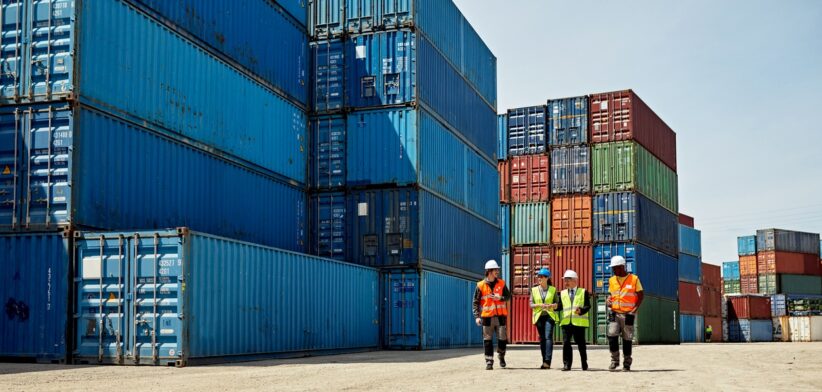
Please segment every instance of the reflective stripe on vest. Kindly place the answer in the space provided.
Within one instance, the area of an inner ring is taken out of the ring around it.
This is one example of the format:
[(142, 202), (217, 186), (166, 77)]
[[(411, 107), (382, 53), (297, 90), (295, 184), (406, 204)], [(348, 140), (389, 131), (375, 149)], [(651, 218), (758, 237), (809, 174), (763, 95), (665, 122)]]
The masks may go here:
[(497, 279), (493, 288), (491, 288), (487, 281), (483, 280), (478, 282), (477, 285), (481, 292), (481, 312), (480, 317), (484, 318), (498, 316), (507, 316), (508, 313), (505, 301), (497, 301), (492, 298), (494, 294), (502, 296), (505, 285), (504, 281), (500, 279)]
[(531, 323), (536, 324), (538, 320), (543, 314), (547, 314), (552, 319), (556, 322), (558, 319), (556, 312), (552, 310), (544, 310), (538, 305), (553, 303), (556, 291), (556, 287), (549, 286), (545, 300), (543, 302), (541, 287), (539, 286), (532, 287), (531, 293), (533, 301), (537, 306), (532, 309), (533, 314)]
[(584, 305), (585, 289), (581, 288), (575, 288), (576, 292), (572, 302), (567, 289), (562, 291), (560, 296), (563, 305), (562, 318), (560, 325), (562, 326), (571, 324), (572, 325), (580, 327), (589, 327), (590, 323), (587, 314), (583, 315), (578, 315), (575, 313), (577, 309), (581, 309)]
[(619, 290), (615, 292), (611, 292), (611, 300), (612, 302), (611, 309), (618, 313), (628, 313), (632, 312), (636, 309), (636, 305), (638, 301), (638, 296), (636, 291), (638, 278), (633, 274), (629, 274), (620, 286), (617, 276), (610, 277), (613, 281), (609, 282), (609, 286), (619, 286)]

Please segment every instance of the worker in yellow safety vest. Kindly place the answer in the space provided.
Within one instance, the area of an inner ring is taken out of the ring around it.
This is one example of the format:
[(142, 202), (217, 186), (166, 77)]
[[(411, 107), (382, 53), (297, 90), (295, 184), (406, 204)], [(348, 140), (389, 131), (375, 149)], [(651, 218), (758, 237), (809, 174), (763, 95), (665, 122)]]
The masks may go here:
[(614, 275), (609, 280), (609, 296), (606, 302), (606, 307), (609, 308), (607, 334), (611, 356), (610, 371), (616, 371), (620, 361), (619, 348), (619, 338), (622, 337), (623, 351), (623, 371), (630, 371), (632, 363), (632, 344), (636, 314), (644, 298), (644, 293), (641, 283), (636, 275), (628, 273), (625, 258), (619, 255), (611, 257), (610, 267)]
[(499, 278), (500, 268), (495, 260), (489, 260), (485, 265), (485, 278), (477, 283), (473, 299), (472, 306), (476, 324), (482, 327), (486, 366), (486, 370), (493, 370), (493, 334), (497, 333), (499, 362), (502, 368), (506, 368), (505, 356), (508, 338), (506, 325), (508, 316), (507, 303), (511, 295), (503, 280)]
[(585, 336), (585, 331), (590, 325), (588, 313), (591, 308), (590, 294), (585, 288), (579, 287), (578, 274), (572, 270), (568, 270), (563, 274), (564, 288), (557, 301), (557, 312), (561, 315), (559, 323), (563, 332), (563, 371), (569, 371), (572, 366), (573, 355), (571, 343), (572, 337), (577, 346), (580, 354), (582, 370), (588, 370), (586, 341)]
[(532, 310), (532, 322), (536, 327), (539, 337), (539, 344), (542, 357), (541, 369), (550, 369), (551, 365), (553, 349), (553, 334), (558, 317), (554, 310), (559, 306), (555, 303), (557, 297), (556, 290), (551, 281), (551, 271), (547, 268), (543, 268), (537, 274), (538, 284), (531, 288), (531, 297), (530, 306)]
[(710, 324), (706, 326), (705, 333), (705, 341), (707, 342), (711, 342), (712, 335), (713, 331), (712, 327)]

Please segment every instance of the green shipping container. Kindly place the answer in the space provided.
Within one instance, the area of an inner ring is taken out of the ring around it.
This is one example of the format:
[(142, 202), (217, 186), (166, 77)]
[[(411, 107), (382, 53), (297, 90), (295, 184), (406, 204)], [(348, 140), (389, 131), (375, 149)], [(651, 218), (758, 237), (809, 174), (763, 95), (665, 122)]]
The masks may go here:
[(724, 280), (724, 293), (727, 294), (736, 294), (741, 292), (741, 287), (740, 280)]
[(758, 293), (772, 295), (777, 294), (777, 274), (759, 274), (758, 279)]
[(550, 204), (546, 202), (532, 203), (515, 204), (511, 206), (512, 214), (511, 222), (512, 234), (512, 245), (530, 245), (549, 244), (550, 240)]
[(595, 193), (602, 193), (628, 191), (636, 191), (640, 193), (674, 213), (678, 213), (678, 183), (677, 174), (640, 145), (632, 141), (624, 141), (608, 143), (594, 144), (592, 157), (593, 171), (593, 188)]
[(795, 275), (787, 274), (778, 275), (778, 284), (777, 289), (779, 294), (802, 295), (822, 295), (822, 277), (818, 276)]
[[(646, 295), (637, 314), (634, 331), (634, 344), (679, 344), (680, 340), (679, 321), (679, 302)], [(597, 344), (607, 345), (607, 323), (608, 311), (605, 305), (606, 296), (601, 296), (597, 301), (597, 323), (596, 334)]]

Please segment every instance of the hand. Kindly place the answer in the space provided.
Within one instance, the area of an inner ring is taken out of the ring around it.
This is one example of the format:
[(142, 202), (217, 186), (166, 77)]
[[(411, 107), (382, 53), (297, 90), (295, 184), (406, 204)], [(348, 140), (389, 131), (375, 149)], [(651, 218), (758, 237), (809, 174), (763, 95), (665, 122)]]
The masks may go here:
[(476, 317), (475, 322), (477, 326), (481, 326), (482, 325), (482, 321), (481, 318), (477, 318)]
[(554, 310), (558, 308), (558, 305), (556, 304), (550, 304), (549, 307), (550, 305), (550, 309)]
[(492, 298), (497, 301), (501, 301), (502, 299), (502, 297), (500, 295), (494, 294), (493, 293)]
[(581, 315), (581, 311), (580, 309), (576, 309), (575, 312), (576, 315)]
[(612, 297), (608, 297), (606, 300), (606, 306), (609, 307), (613, 304), (613, 302), (611, 298)]

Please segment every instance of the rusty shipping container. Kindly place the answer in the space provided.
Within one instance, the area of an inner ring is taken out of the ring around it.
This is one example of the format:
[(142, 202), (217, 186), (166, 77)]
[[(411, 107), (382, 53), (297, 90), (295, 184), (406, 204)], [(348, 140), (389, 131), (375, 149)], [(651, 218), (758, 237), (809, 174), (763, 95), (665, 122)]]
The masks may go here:
[(702, 290), (699, 284), (684, 282), (679, 281), (679, 294), (680, 310), (681, 314), (702, 315), (703, 311), (702, 306)]
[(728, 297), (728, 319), (764, 319), (771, 320), (771, 300), (770, 296), (758, 295), (732, 295)]
[(500, 181), (499, 190), (500, 203), (509, 203), (511, 199), (511, 161), (498, 161), (498, 169)]
[(679, 216), (679, 223), (688, 227), (693, 228), (695, 227), (694, 218), (684, 214), (680, 213)]
[(703, 284), (701, 293), (702, 305), (702, 314), (706, 317), (720, 317), (721, 313), (722, 297), (721, 288), (717, 287), (710, 287)]
[(820, 269), (819, 256), (815, 254), (809, 254), (774, 251), (763, 251), (756, 254), (758, 274), (786, 274), (809, 275), (821, 275)]
[(722, 316), (705, 316), (704, 323), (706, 329), (709, 325), (713, 331), (712, 336), (710, 342), (713, 343), (718, 342), (722, 342), (723, 333), (722, 332)]
[(530, 287), (532, 287), (537, 284), (536, 274), (542, 267), (550, 268), (551, 250), (549, 246), (525, 246), (523, 247), (514, 247), (512, 253), (512, 281), (509, 286), (515, 295), (527, 294)]
[(717, 265), (710, 264), (706, 263), (701, 263), (702, 277), (702, 282), (703, 286), (719, 288), (722, 286), (721, 275), (721, 268)]
[(676, 133), (631, 90), (613, 92), (590, 95), (589, 111), (591, 138), (592, 143), (599, 143), (629, 140), (634, 140), (643, 146), (673, 170), (677, 171), (676, 142)]
[(750, 256), (739, 256), (739, 270), (740, 276), (749, 276), (758, 275), (758, 270), (757, 257), (755, 254)]
[(740, 279), (740, 293), (745, 294), (756, 294), (759, 292), (758, 281), (758, 275), (743, 275)]
[(583, 195), (581, 196), (572, 196), (556, 197), (551, 204), (552, 217), (551, 224), (552, 244), (560, 245), (569, 244), (587, 244), (592, 243), (592, 197)]
[(550, 194), (550, 174), (549, 157), (544, 155), (513, 156), (510, 163), (510, 185), (511, 203), (549, 202)]

